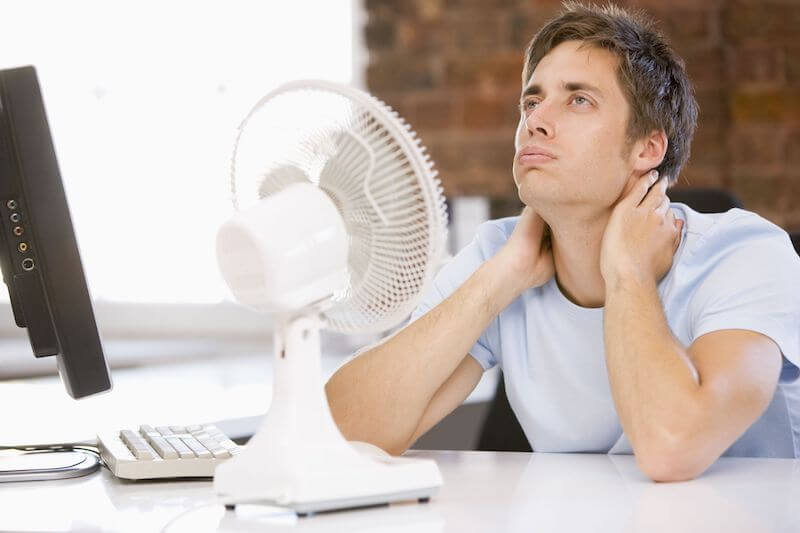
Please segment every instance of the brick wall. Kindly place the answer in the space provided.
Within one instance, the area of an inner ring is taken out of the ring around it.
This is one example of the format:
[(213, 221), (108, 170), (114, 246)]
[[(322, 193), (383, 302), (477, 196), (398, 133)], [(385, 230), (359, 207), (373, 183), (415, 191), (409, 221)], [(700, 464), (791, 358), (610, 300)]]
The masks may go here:
[[(524, 47), (540, 26), (559, 11), (560, 2), (552, 0), (363, 0), (368, 15), (364, 33), (369, 55), (366, 77), (368, 89), (391, 105), (414, 126), (437, 164), (447, 195), (489, 195), (493, 200), (492, 216), (516, 214), (519, 205), (511, 171)], [(685, 60), (701, 110), (690, 161), (681, 175), (678, 186), (722, 187), (735, 192), (747, 207), (789, 230), (800, 230), (800, 0), (621, 0), (620, 5), (643, 8), (656, 19), (676, 50)]]

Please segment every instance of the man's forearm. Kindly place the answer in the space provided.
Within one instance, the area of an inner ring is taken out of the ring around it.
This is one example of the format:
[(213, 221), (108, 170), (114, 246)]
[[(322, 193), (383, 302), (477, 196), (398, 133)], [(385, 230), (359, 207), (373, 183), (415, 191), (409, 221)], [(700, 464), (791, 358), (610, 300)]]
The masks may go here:
[(454, 371), (495, 316), (521, 292), (508, 279), (507, 269), (501, 257), (496, 256), (484, 264), (455, 292), (423, 316), (381, 344), (359, 355), (336, 372), (327, 383), (326, 391), (335, 420), (348, 439), (369, 441), (388, 449), (400, 448), (410, 439), (433, 395)]
[(649, 281), (628, 280), (607, 288), (604, 315), (604, 336), (606, 361), (613, 398), (622, 426), (636, 453), (663, 445), (667, 448), (681, 439), (692, 429), (692, 419), (697, 413), (700, 400), (698, 375), (684, 348), (673, 336), (666, 321), (655, 282)]

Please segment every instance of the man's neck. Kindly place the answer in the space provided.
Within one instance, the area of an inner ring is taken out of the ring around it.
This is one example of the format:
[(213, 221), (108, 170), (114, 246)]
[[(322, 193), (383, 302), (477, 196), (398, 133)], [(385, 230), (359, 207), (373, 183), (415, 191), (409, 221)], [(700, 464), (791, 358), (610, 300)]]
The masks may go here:
[(567, 298), (578, 306), (592, 308), (603, 307), (605, 302), (605, 283), (600, 270), (600, 254), (603, 235), (611, 212), (602, 217), (589, 221), (568, 217), (560, 217), (554, 224), (550, 224), (551, 238), (557, 283), (561, 291)]

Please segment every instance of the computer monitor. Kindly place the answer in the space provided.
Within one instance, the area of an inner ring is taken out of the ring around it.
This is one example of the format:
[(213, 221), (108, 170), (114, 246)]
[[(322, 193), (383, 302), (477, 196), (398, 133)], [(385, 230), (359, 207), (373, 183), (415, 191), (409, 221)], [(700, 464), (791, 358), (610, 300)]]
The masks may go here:
[[(35, 68), (29, 67), (0, 70), (0, 265), (4, 282), (7, 286), (16, 325), (27, 330), (33, 353), (36, 357), (56, 356), (58, 372), (68, 393), (77, 399), (110, 389), (112, 385), (80, 259)], [(0, 481), (60, 478), (85, 474), (97, 468), (98, 460), (73, 450), (59, 453), (36, 453), (3, 459), (0, 463)], [(9, 443), (0, 442), (0, 448), (5, 448)]]
[(26, 328), (35, 357), (56, 356), (58, 370), (67, 392), (75, 399), (111, 389), (111, 379), (104, 355), (82, 266), (35, 69), (29, 66), (0, 71), (0, 263), (3, 279), (8, 288), (16, 326)]

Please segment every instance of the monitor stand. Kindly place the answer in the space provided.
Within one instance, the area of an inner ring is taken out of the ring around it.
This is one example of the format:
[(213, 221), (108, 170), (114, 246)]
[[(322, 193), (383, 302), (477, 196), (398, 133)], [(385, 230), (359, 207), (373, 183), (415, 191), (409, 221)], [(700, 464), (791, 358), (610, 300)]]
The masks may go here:
[(15, 455), (0, 456), (0, 482), (8, 482), (61, 479), (84, 476), (96, 471), (100, 466), (100, 459), (95, 455), (89, 452), (77, 451), (58, 451), (48, 450), (44, 451), (27, 452)]

